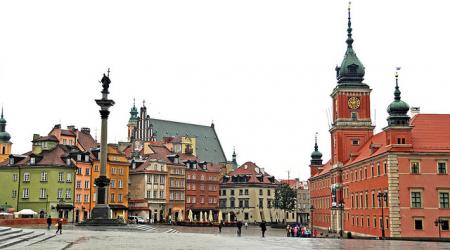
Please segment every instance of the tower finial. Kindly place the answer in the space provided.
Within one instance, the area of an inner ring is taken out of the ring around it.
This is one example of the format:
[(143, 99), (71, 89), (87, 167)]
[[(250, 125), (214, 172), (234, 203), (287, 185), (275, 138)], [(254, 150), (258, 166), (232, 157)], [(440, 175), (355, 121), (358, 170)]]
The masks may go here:
[(348, 34), (347, 33), (348, 38), (347, 38), (346, 42), (348, 46), (348, 48), (352, 48), (353, 39), (352, 36), (351, 19), (351, 1), (349, 1), (348, 6), (348, 26), (347, 30)]
[(318, 151), (318, 146), (317, 142), (318, 132), (316, 132), (315, 135), (315, 146), (314, 147), (315, 151)]
[(135, 107), (135, 98), (133, 98), (133, 107)]
[(401, 93), (399, 89), (398, 82), (399, 75), (398, 72), (401, 68), (402, 67), (396, 67), (395, 79), (396, 81), (395, 91), (394, 92), (395, 100), (400, 100), (401, 98)]
[(3, 111), (3, 106), (2, 104), (1, 113), (1, 118), (4, 118)]
[(143, 107), (145, 107), (145, 102), (146, 102), (144, 98), (143, 100)]

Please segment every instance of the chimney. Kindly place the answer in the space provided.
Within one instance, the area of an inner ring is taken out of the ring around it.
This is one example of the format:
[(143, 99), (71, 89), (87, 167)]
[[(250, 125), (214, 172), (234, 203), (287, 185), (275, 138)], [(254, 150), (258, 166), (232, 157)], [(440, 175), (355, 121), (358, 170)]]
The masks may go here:
[(54, 127), (56, 129), (60, 129), (61, 128), (61, 124), (55, 124)]
[(411, 110), (411, 118), (420, 113), (420, 107), (411, 107), (410, 112)]
[(68, 131), (69, 130), (73, 130), (71, 131), (75, 130), (75, 126), (74, 125), (71, 125), (67, 126)]
[(90, 128), (86, 127), (82, 127), (81, 130), (81, 132), (86, 134), (90, 134)]
[(38, 134), (33, 134), (33, 141), (39, 138), (41, 136)]

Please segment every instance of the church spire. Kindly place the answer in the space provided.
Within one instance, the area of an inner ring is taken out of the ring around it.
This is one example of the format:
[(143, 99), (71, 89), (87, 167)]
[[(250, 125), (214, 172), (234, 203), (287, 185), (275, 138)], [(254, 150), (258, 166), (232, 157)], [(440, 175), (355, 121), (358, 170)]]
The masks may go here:
[(0, 142), (9, 142), (9, 141), (11, 138), (10, 134), (7, 132), (6, 131), (6, 126), (7, 122), (5, 118), (4, 120), (3, 107), (2, 105), (2, 107), (0, 119)]
[(237, 161), (237, 156), (235, 151), (235, 147), (233, 147), (232, 162), (233, 167), (235, 170), (238, 166)]
[(314, 150), (311, 155), (311, 165), (322, 165), (322, 154), (319, 150), (318, 147), (317, 138), (318, 134), (316, 131), (315, 136), (315, 143)]
[(347, 47), (345, 55), (340, 67), (336, 67), (336, 72), (337, 76), (338, 84), (343, 85), (353, 85), (357, 84), (359, 85), (363, 85), (362, 81), (363, 81), (365, 73), (365, 69), (363, 65), (356, 55), (353, 49), (353, 45), (354, 39), (352, 38), (351, 13), (351, 3), (350, 1), (348, 7), (347, 40), (346, 38)]

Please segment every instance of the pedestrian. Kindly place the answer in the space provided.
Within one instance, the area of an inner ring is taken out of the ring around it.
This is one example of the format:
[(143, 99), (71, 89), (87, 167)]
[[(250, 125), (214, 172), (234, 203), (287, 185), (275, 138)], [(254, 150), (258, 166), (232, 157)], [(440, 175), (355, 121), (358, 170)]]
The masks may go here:
[(240, 238), (241, 234), (242, 222), (241, 221), (237, 221), (236, 225), (237, 227), (237, 234)]
[(61, 235), (62, 233), (62, 223), (63, 221), (61, 217), (60, 220), (59, 218), (57, 224), (57, 228), (56, 235), (59, 231)]
[(294, 237), (298, 237), (298, 226), (296, 225), (293, 230), (293, 235)]
[(263, 239), (265, 236), (265, 231), (267, 230), (266, 225), (266, 223), (264, 219), (260, 224), (260, 226), (262, 234)]
[(219, 227), (219, 233), (221, 233), (223, 225), (224, 225), (222, 220), (221, 222), (220, 220)]
[(287, 225), (286, 229), (286, 233), (287, 237), (290, 237), (291, 233), (291, 226), (289, 225)]
[(245, 228), (247, 231), (248, 227), (248, 222), (246, 221), (244, 225), (245, 225)]
[(48, 230), (50, 230), (52, 222), (51, 216), (49, 215), (47, 219)]

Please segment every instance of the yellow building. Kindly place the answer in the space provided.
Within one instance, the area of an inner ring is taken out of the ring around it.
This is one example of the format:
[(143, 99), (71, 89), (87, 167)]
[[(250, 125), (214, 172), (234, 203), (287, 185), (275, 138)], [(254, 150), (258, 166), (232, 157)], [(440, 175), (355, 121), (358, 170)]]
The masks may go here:
[[(108, 144), (108, 150), (106, 168), (106, 176), (111, 180), (107, 194), (108, 200), (108, 204), (111, 210), (111, 214), (112, 218), (117, 218), (119, 217), (127, 219), (128, 215), (128, 189), (129, 167), (129, 163), (126, 156), (118, 150), (117, 146), (112, 144)], [(100, 149), (94, 149), (92, 152), (95, 157), (93, 163), (92, 179), (94, 180), (99, 177), (100, 171)], [(96, 188), (93, 180), (91, 189), (94, 195), (92, 201), (91, 208), (95, 207), (96, 197)]]
[(3, 112), (3, 108), (2, 108), (0, 120), (0, 162), (1, 162), (8, 158), (11, 153), (12, 144), (10, 141), (11, 137), (9, 133), (5, 131), (7, 121), (4, 119)]

